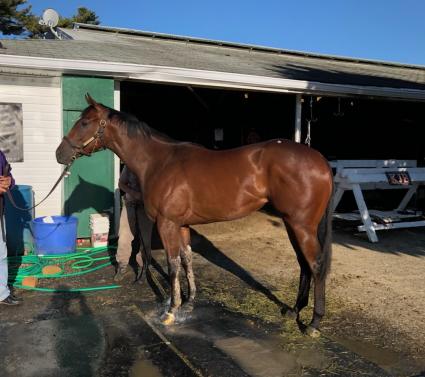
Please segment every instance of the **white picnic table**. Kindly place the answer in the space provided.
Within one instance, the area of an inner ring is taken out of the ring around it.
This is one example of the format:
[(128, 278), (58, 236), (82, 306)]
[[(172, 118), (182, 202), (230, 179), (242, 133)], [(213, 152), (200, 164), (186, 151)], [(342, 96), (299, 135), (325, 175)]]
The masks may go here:
[[(425, 226), (425, 221), (421, 217), (422, 213), (418, 213), (415, 211), (406, 211), (406, 207), (420, 185), (425, 183), (425, 167), (417, 167), (417, 160), (335, 160), (330, 162), (331, 167), (335, 170), (334, 181), (335, 185), (334, 206), (335, 211), (345, 191), (353, 191), (354, 196), (358, 209), (358, 213), (341, 213), (335, 212), (335, 217), (350, 220), (361, 220), (363, 224), (358, 227), (358, 231), (366, 231), (368, 237), (371, 242), (378, 242), (376, 230), (413, 227)], [(401, 201), (395, 209), (391, 211), (378, 211), (368, 208), (364, 199), (363, 190), (376, 190), (379, 189), (403, 189), (407, 191)], [(409, 184), (390, 184), (387, 173), (393, 175), (399, 173), (404, 177), (408, 174), (409, 180)], [(372, 220), (372, 218), (380, 220), (377, 222)]]

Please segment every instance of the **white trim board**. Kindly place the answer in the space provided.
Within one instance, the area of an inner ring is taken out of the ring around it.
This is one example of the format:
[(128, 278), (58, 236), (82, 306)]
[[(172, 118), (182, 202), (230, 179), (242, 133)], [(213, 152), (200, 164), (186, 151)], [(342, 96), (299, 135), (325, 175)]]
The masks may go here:
[(11, 55), (2, 55), (0, 59), (0, 66), (51, 70), (75, 74), (99, 75), (121, 79), (128, 79), (168, 83), (252, 90), (293, 93), (340, 95), (360, 95), (393, 98), (409, 100), (425, 100), (425, 91), (421, 90), (385, 87), (363, 86), (335, 84), (278, 78), (213, 71), (200, 70), (162, 66), (141, 65), (137, 64), (84, 60), (79, 60)]
[[(120, 169), (120, 160), (118, 156), (114, 152), (114, 235), (118, 237), (121, 208), (121, 199), (119, 187)], [(120, 111), (121, 97), (120, 86), (120, 82), (115, 80), (114, 83), (114, 109)]]

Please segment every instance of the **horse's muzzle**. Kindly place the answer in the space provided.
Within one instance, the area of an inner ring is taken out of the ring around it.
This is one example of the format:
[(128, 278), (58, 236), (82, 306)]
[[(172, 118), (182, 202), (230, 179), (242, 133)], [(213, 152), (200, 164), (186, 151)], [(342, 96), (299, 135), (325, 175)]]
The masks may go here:
[(75, 155), (75, 152), (71, 146), (63, 140), (62, 141), (61, 143), (58, 147), (56, 151), (56, 158), (58, 163), (66, 165), (70, 163)]

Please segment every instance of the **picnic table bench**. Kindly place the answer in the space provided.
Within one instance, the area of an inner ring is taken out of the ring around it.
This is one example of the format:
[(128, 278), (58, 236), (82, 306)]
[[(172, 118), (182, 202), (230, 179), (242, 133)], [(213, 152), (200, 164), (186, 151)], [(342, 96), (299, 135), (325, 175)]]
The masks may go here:
[[(331, 167), (335, 170), (334, 181), (335, 185), (334, 208), (335, 211), (345, 191), (352, 190), (358, 209), (358, 213), (335, 213), (335, 217), (350, 220), (361, 220), (363, 224), (358, 227), (358, 231), (366, 231), (370, 242), (378, 242), (376, 230), (425, 226), (425, 221), (422, 216), (422, 212), (414, 211), (406, 211), (406, 207), (420, 185), (425, 183), (425, 167), (417, 167), (416, 160), (335, 160), (330, 162)], [(407, 190), (401, 201), (393, 211), (379, 211), (368, 209), (363, 194), (363, 190), (376, 190), (379, 189), (402, 189)]]

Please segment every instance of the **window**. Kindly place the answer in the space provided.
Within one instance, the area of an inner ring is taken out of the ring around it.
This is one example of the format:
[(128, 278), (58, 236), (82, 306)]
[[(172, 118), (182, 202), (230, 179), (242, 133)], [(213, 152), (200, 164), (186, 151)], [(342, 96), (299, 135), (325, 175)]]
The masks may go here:
[(23, 125), (22, 104), (14, 103), (0, 103), (0, 148), (5, 154), (9, 162), (23, 162)]

